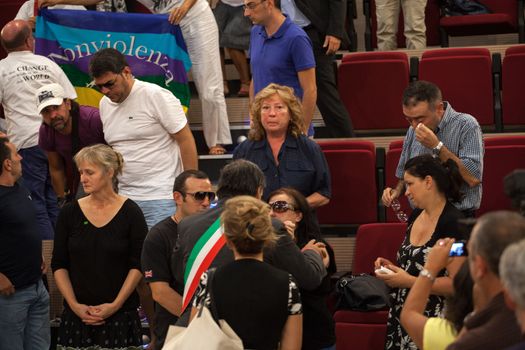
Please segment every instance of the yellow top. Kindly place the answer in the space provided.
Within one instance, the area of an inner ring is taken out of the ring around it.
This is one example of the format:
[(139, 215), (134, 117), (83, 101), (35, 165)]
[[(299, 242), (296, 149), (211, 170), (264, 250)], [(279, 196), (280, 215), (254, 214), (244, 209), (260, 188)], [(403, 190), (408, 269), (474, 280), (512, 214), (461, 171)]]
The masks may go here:
[(433, 317), (429, 318), (425, 324), (423, 334), (423, 350), (445, 350), (449, 344), (450, 344), (456, 339), (457, 333), (452, 324), (447, 320), (443, 318)]

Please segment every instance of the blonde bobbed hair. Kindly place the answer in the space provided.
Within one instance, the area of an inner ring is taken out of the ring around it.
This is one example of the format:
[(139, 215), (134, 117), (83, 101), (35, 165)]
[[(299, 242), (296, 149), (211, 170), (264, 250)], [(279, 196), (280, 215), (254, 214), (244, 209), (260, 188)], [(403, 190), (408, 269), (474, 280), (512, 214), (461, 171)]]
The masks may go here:
[(266, 132), (263, 127), (261, 120), (261, 111), (263, 102), (274, 95), (278, 95), (286, 105), (290, 116), (290, 120), (287, 133), (297, 138), (303, 133), (304, 127), (304, 123), (301, 104), (297, 97), (295, 96), (293, 88), (273, 83), (271, 83), (256, 95), (250, 111), (253, 119), (252, 122), (252, 127), (248, 135), (249, 140), (260, 141), (266, 137)]

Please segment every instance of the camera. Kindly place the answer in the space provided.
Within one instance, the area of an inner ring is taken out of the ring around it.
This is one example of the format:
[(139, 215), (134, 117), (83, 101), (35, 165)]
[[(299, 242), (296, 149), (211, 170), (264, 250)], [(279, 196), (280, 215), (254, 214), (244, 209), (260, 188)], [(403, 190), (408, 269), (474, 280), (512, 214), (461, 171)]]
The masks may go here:
[(466, 256), (468, 255), (467, 246), (467, 242), (463, 240), (461, 240), (453, 243), (450, 251), (449, 254), (450, 257), (461, 257)]

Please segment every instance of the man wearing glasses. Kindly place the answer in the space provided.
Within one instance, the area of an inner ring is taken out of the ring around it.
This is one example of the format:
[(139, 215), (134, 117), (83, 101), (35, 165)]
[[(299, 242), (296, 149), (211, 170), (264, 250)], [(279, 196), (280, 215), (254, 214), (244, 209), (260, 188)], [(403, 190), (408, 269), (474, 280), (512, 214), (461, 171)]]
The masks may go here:
[(141, 207), (149, 228), (175, 211), (175, 204), (172, 197), (172, 187), (176, 176), (184, 170), (197, 169), (197, 154), (195, 142), (180, 102), (171, 92), (157, 85), (135, 79), (122, 53), (112, 48), (98, 51), (93, 57), (90, 63), (90, 73), (94, 79), (94, 83), (101, 93), (105, 95), (100, 102), (100, 112), (105, 138), (108, 144), (123, 155), (125, 165), (122, 174), (119, 178), (119, 193), (132, 199)]
[(175, 213), (156, 224), (149, 232), (144, 242), (141, 259), (144, 276), (152, 291), (153, 298), (157, 304), (155, 310), (156, 325), (154, 330), (156, 338), (155, 349), (161, 349), (164, 343), (170, 323), (174, 325), (181, 313), (181, 306), (184, 283), (174, 279), (172, 270), (171, 255), (178, 236), (178, 223), (187, 216), (201, 212), (210, 207), (210, 203), (215, 197), (210, 180), (204, 172), (196, 170), (187, 170), (177, 176), (173, 188), (173, 199), (176, 203), (177, 209)]
[(52, 83), (58, 83), (65, 89), (65, 97), (74, 100), (77, 96), (72, 85), (60, 67), (55, 63), (46, 57), (33, 54), (34, 40), (28, 22), (21, 20), (15, 20), (6, 24), (1, 31), (1, 44), (8, 53), (8, 57), (0, 61), (0, 102), (3, 106), (7, 125), (7, 133), (20, 154), (24, 159), (22, 176), (25, 186), (30, 190), (32, 201), (35, 206), (40, 235), (42, 239), (54, 239), (54, 226), (58, 213), (57, 200), (51, 184), (46, 155), (38, 146), (38, 134), (42, 120), (37, 110), (36, 92), (41, 86)]
[(464, 197), (461, 201), (453, 204), (467, 217), (475, 217), (475, 212), (480, 206), (482, 190), (481, 186), (483, 169), (484, 144), (480, 125), (474, 117), (468, 114), (455, 111), (449, 102), (443, 101), (441, 91), (435, 84), (425, 81), (417, 81), (410, 84), (405, 90), (403, 96), (403, 113), (410, 126), (404, 140), (402, 152), (395, 175), (399, 180), (394, 188), (387, 187), (383, 193), (382, 200), (385, 207), (394, 204), (394, 209), (399, 208), (399, 204), (395, 200), (403, 194), (404, 188), (403, 176), (405, 163), (410, 159), (421, 154), (431, 154), (444, 162), (451, 158), (457, 164), (464, 183), (461, 189)]
[(271, 83), (275, 83), (293, 88), (296, 96), (302, 101), (302, 109), (306, 128), (310, 127), (308, 134), (313, 136), (313, 128), (310, 124), (313, 118), (317, 96), (315, 72), (315, 61), (312, 48), (312, 44), (306, 33), (291, 21), (291, 19), (283, 15), (280, 9), (280, 0), (245, 0), (244, 7), (244, 13), (254, 24), (251, 34), (250, 43), (250, 62), (252, 73), (252, 79), (250, 89), (250, 102), (252, 102), (256, 94)]

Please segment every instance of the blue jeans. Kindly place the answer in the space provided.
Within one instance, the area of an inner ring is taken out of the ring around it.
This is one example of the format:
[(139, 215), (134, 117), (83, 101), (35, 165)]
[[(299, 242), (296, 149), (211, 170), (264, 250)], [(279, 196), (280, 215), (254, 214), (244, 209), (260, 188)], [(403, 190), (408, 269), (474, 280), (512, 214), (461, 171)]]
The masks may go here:
[(36, 283), (23, 289), (15, 291), (15, 293), (9, 296), (0, 296), (0, 349), (33, 350), (48, 350), (50, 346), (49, 298), (48, 293), (41, 279)]
[(162, 199), (158, 200), (146, 200), (140, 201), (138, 200), (134, 202), (141, 208), (144, 215), (148, 228), (151, 229), (155, 224), (168, 217), (175, 213), (176, 205), (174, 199)]
[(22, 173), (23, 185), (29, 189), (36, 210), (37, 220), (42, 240), (54, 239), (54, 228), (59, 212), (56, 195), (52, 187), (49, 173), (47, 155), (37, 146), (28, 148), (20, 149), (19, 153), (22, 157)]

